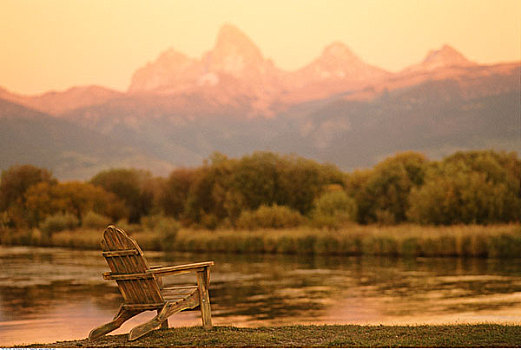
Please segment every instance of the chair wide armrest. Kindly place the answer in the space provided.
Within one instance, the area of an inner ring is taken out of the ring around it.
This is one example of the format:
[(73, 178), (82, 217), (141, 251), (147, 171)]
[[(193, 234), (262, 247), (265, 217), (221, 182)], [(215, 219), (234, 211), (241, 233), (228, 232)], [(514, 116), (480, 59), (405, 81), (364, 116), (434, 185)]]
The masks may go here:
[(173, 274), (200, 270), (208, 267), (214, 265), (214, 261), (208, 261), (206, 262), (194, 263), (190, 264), (174, 266), (162, 267), (153, 267), (147, 270), (147, 272), (150, 272), (156, 275)]

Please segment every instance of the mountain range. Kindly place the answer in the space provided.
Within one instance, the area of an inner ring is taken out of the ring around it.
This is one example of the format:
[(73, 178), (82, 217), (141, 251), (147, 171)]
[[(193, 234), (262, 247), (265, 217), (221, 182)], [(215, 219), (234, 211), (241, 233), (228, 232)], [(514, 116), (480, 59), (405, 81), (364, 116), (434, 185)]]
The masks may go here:
[(215, 150), (236, 157), (258, 149), (297, 154), (324, 162), (332, 162), (347, 170), (370, 166), (388, 155), (405, 150), (418, 150), (435, 159), (456, 150), (489, 148), (520, 151), (520, 62), (483, 65), (470, 61), (449, 45), (428, 52), (425, 59), (398, 72), (390, 72), (364, 62), (345, 45), (339, 42), (328, 45), (318, 58), (296, 71), (285, 71), (276, 67), (245, 34), (232, 25), (224, 25), (219, 32), (214, 47), (196, 60), (172, 49), (165, 50), (154, 60), (136, 70), (126, 91), (117, 91), (99, 86), (73, 87), (63, 92), (50, 92), (34, 96), (22, 95), (0, 88), (0, 168), (5, 169), (16, 163), (29, 163), (49, 168), (61, 179), (89, 178), (101, 169), (126, 166), (148, 169), (163, 176), (175, 167), (198, 165)]

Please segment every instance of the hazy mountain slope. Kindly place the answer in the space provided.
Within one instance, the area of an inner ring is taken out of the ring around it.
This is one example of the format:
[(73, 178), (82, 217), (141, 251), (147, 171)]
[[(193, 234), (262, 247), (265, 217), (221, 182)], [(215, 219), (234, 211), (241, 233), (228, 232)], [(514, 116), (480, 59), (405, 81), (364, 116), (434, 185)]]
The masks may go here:
[(56, 176), (63, 179), (82, 179), (89, 178), (102, 169), (111, 167), (130, 166), (148, 169), (165, 174), (173, 167), (169, 164), (155, 159), (146, 152), (141, 152), (129, 143), (118, 142), (108, 137), (66, 121), (58, 119), (10, 102), (0, 99), (0, 169), (7, 169), (10, 165), (27, 163), (51, 169)]
[(492, 75), (480, 82), (479, 86), (495, 87), (496, 95), (469, 94), (469, 83), (466, 79), (454, 80), (434, 80), (384, 93), (368, 101), (351, 101), (348, 94), (296, 105), (274, 118), (241, 118), (241, 110), (215, 109), (214, 113), (196, 115), (180, 113), (159, 108), (160, 100), (156, 100), (146, 107), (143, 101), (132, 99), (113, 101), (106, 104), (73, 112), (69, 117), (84, 125), (121, 139), (133, 140), (134, 144), (165, 161), (186, 165), (196, 165), (214, 151), (219, 151), (233, 156), (237, 156), (257, 150), (272, 150), (280, 152), (293, 152), (322, 161), (331, 161), (346, 169), (372, 165), (383, 157), (401, 150), (417, 150), (426, 152), (430, 156), (438, 157), (458, 149), (475, 148), (492, 148), (510, 150), (519, 150), (519, 87), (514, 82), (517, 74), (514, 70), (510, 76)]
[(212, 99), (211, 95), (204, 97), (199, 94), (194, 96), (185, 95), (174, 98), (160, 96), (142, 95), (116, 100), (100, 105), (73, 111), (64, 116), (87, 128), (98, 131), (119, 140), (129, 140), (140, 149), (146, 150), (155, 157), (181, 165), (197, 165), (212, 152), (217, 150), (232, 155), (236, 155), (266, 147), (270, 132), (276, 129), (280, 123), (278, 119), (254, 118), (243, 118), (247, 112), (248, 100), (243, 101), (233, 106), (220, 104)]
[(414, 150), (421, 151), (432, 157), (439, 157), (459, 149), (479, 149), (488, 148), (521, 151), (521, 141), (519, 136), (521, 108), (518, 89), (489, 96), (467, 99), (456, 82), (447, 80), (426, 82), (420, 85), (382, 95), (373, 101), (354, 101), (338, 100), (294, 121), (294, 129), (281, 137), (285, 140), (299, 140), (291, 146), (287, 145), (286, 151), (300, 150), (300, 154), (326, 161), (331, 161), (346, 169), (373, 165), (384, 157), (401, 150)]
[(26, 95), (16, 94), (0, 88), (0, 98), (29, 107), (30, 108), (52, 115), (57, 115), (74, 109), (103, 103), (111, 99), (116, 98), (122, 95), (120, 92), (99, 86), (81, 86), (70, 88), (64, 91), (54, 91), (48, 92), (38, 95)]

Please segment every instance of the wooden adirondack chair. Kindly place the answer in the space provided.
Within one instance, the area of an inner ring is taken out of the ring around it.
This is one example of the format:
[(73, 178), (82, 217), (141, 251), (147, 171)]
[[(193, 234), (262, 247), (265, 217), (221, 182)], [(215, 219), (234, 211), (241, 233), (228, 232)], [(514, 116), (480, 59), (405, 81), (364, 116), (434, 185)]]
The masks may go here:
[[(114, 319), (110, 322), (92, 330), (89, 335), (89, 339), (95, 339), (108, 333), (120, 327), (125, 321), (142, 312), (149, 310), (157, 310), (157, 315), (149, 321), (132, 329), (129, 334), (129, 341), (134, 340), (157, 328), (168, 328), (168, 317), (185, 309), (191, 309), (200, 305), (203, 328), (208, 329), (212, 328), (210, 301), (208, 292), (210, 277), (209, 268), (215, 263), (212, 261), (168, 267), (150, 267), (137, 243), (122, 230), (111, 225), (105, 229), (101, 243), (102, 253), (112, 271), (103, 274), (104, 279), (115, 280), (123, 297), (124, 301)], [(191, 286), (179, 286), (168, 288), (162, 286), (161, 276), (181, 274), (195, 272), (197, 279), (197, 285)]]

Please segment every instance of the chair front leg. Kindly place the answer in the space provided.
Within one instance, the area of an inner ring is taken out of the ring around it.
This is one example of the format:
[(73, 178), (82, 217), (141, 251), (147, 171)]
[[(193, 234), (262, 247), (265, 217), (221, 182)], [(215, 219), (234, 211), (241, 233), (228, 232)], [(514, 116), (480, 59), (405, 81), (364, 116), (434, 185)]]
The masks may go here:
[(206, 329), (212, 329), (211, 310), (209, 291), (209, 271), (206, 266), (202, 271), (197, 271), (197, 282), (198, 288), (201, 313), (203, 327)]

